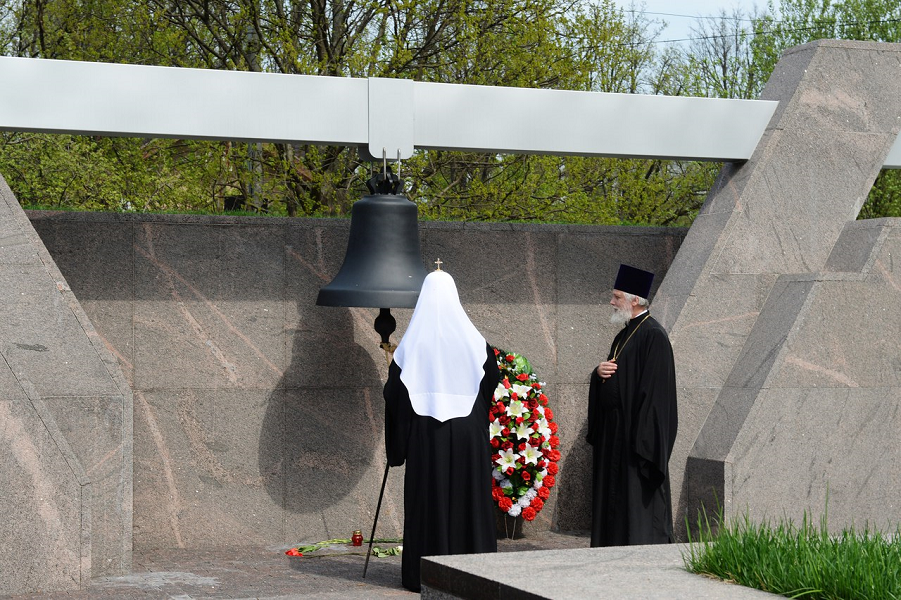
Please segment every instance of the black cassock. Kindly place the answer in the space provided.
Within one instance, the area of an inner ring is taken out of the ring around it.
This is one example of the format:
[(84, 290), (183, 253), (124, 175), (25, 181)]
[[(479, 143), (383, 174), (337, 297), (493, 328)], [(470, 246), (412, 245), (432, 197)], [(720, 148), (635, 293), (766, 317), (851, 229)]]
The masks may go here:
[(590, 383), (587, 440), (593, 447), (593, 491), (591, 547), (667, 543), (672, 541), (673, 534), (668, 464), (677, 432), (677, 410), (675, 372), (672, 348), (664, 328), (650, 316), (638, 315), (614, 339), (608, 361), (613, 357), (615, 349), (621, 348), (615, 374), (605, 381), (592, 371)]
[(429, 416), (420, 416), (413, 411), (408, 392), (400, 377), (401, 369), (392, 361), (384, 393), (386, 404), (386, 448), (389, 466), (401, 466), (406, 460), (404, 499), (404, 536), (402, 559), (402, 585), (411, 590), (420, 592), (420, 558), (424, 556), (493, 552), (497, 551), (495, 510), (491, 492), (491, 449), (488, 436), (488, 412), (500, 377), (493, 349), (488, 345), (480, 391), (469, 415), (441, 422)]

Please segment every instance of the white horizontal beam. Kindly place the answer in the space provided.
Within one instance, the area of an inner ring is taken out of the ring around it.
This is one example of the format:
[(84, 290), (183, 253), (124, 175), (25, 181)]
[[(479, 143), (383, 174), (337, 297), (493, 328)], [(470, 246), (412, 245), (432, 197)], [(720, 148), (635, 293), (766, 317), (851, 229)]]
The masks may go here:
[(885, 161), (883, 168), (888, 169), (901, 169), (901, 134), (898, 135)]
[(415, 88), (416, 112), (416, 146), (422, 148), (446, 148), (472, 150), (490, 148), (498, 152), (563, 154), (728, 161), (745, 160), (751, 156), (777, 106), (778, 102), (530, 89), (431, 83), (418, 83)]
[(776, 108), (777, 102), (581, 92), (415, 82), (407, 80), (325, 77), (0, 57), (0, 130), (121, 136), (292, 142), (363, 146), (375, 158), (409, 158), (415, 148), (519, 153), (737, 161), (749, 159)]
[(279, 75), (260, 73), (0, 57), (0, 130), (123, 136), (260, 141), (303, 141), (320, 144), (359, 144), (367, 142), (367, 79)]

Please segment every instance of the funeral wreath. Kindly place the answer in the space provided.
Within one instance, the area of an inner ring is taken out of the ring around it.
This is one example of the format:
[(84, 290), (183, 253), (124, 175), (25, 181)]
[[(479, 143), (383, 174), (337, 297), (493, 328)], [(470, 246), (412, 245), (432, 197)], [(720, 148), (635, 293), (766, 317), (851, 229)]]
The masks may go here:
[(494, 394), (494, 405), (490, 411), (489, 438), (493, 451), (493, 484), (492, 495), (500, 510), (512, 517), (521, 516), (531, 522), (541, 510), (555, 483), (560, 455), (558, 448), (557, 426), (542, 389), (544, 384), (537, 379), (528, 360), (521, 355), (494, 348), (500, 372), (500, 382)]

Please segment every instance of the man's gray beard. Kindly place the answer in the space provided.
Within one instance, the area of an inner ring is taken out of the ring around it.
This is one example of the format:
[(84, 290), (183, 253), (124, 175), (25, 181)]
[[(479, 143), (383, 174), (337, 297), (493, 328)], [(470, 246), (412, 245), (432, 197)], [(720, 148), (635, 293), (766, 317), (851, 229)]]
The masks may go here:
[(614, 307), (614, 311), (610, 318), (610, 322), (615, 325), (624, 326), (628, 324), (631, 319), (631, 310), (623, 310), (618, 307)]

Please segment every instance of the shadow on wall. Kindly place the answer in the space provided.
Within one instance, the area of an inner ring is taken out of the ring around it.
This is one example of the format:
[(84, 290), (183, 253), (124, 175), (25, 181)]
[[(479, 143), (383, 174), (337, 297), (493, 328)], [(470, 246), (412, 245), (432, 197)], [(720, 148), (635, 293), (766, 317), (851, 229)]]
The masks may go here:
[(558, 531), (588, 531), (591, 527), (592, 473), (591, 475), (592, 457), (591, 446), (584, 441), (587, 434), (587, 420), (583, 420), (579, 433), (573, 438), (574, 442), (569, 444), (569, 448), (560, 464), (560, 475), (558, 479), (557, 506), (554, 526)]
[(289, 512), (302, 514), (318, 512), (334, 506), (355, 488), (372, 463), (378, 446), (382, 444), (384, 417), (380, 373), (370, 354), (354, 341), (354, 309), (298, 305), (299, 325), (294, 337), (291, 360), (284, 376), (270, 396), (263, 422), (259, 451), (259, 469), (269, 495), (277, 504)]

